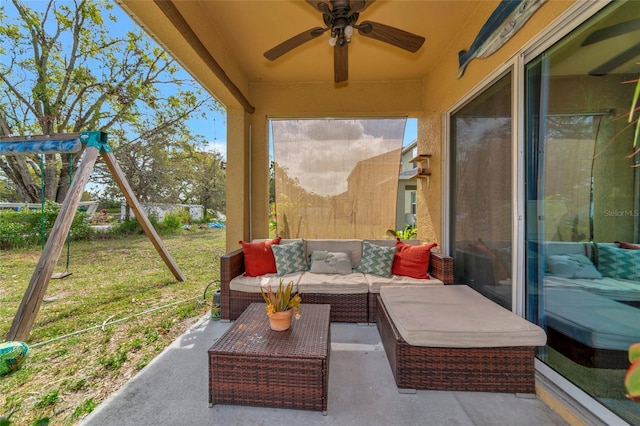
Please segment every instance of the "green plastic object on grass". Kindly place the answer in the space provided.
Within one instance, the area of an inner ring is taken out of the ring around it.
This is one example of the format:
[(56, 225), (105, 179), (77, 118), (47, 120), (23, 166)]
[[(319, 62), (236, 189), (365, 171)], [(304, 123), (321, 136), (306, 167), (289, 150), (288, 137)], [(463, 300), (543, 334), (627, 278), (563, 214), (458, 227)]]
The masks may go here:
[(217, 321), (221, 319), (220, 314), (220, 307), (218, 306), (213, 306), (211, 312), (211, 319)]
[(636, 343), (631, 345), (628, 352), (628, 357), (631, 365), (627, 371), (625, 378), (626, 397), (636, 402), (640, 402), (640, 343)]
[(29, 348), (25, 343), (16, 341), (9, 341), (0, 344), (0, 376), (3, 376), (19, 369), (22, 364), (26, 359)]

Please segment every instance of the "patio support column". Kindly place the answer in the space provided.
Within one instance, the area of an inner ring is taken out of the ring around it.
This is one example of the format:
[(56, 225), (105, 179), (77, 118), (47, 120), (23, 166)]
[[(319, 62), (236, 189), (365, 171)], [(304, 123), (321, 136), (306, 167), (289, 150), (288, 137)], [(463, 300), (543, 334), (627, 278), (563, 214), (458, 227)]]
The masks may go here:
[(268, 116), (265, 114), (253, 114), (251, 117), (251, 159), (250, 163), (251, 167), (251, 210), (250, 217), (252, 238), (269, 238), (269, 178), (270, 174), (269, 163), (270, 146), (268, 131)]
[(250, 213), (249, 178), (251, 174), (250, 167), (250, 122), (251, 116), (240, 107), (227, 108), (227, 157), (226, 180), (226, 251), (229, 252), (240, 248), (238, 241), (250, 239)]

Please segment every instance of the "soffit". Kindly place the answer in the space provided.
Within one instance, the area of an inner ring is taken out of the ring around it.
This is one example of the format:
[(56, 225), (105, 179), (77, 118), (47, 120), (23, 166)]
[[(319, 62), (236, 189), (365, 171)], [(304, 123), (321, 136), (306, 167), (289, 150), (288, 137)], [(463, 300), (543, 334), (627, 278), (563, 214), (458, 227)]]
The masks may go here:
[[(174, 1), (175, 6), (189, 24), (200, 40), (232, 79), (245, 79), (249, 82), (333, 82), (333, 51), (328, 42), (328, 33), (304, 44), (272, 62), (263, 57), (264, 52), (292, 36), (314, 27), (323, 27), (322, 15), (304, 1), (283, 0), (243, 1)], [(368, 20), (390, 25), (425, 37), (426, 41), (418, 53), (411, 53), (385, 43), (355, 34), (349, 48), (349, 81), (386, 81), (423, 79), (444, 55), (456, 55), (459, 50), (468, 48), (473, 40), (465, 40), (465, 44), (454, 42), (459, 31), (468, 25), (480, 3), (476, 1), (400, 1), (378, 0), (361, 13), (359, 21)], [(157, 28), (157, 15), (150, 10), (158, 7), (152, 2), (146, 2), (144, 7), (134, 0), (120, 0), (126, 9), (164, 45), (170, 45), (172, 38), (179, 37), (178, 33), (167, 28)], [(473, 25), (479, 30), (487, 17), (481, 17)], [(182, 50), (171, 52), (178, 57), (193, 54)]]

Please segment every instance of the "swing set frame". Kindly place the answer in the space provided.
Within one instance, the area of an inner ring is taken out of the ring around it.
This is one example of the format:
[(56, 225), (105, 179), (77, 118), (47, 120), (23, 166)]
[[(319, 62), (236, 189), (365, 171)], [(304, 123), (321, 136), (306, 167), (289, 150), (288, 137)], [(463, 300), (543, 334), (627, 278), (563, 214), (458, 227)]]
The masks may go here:
[(21, 303), (5, 340), (27, 341), (56, 265), (59, 259), (84, 190), (99, 154), (107, 166), (129, 205), (132, 209), (144, 231), (176, 279), (182, 283), (186, 278), (160, 239), (130, 187), (107, 142), (107, 133), (97, 131), (25, 137), (0, 137), (0, 155), (49, 154), (78, 153), (84, 145), (85, 150), (79, 167), (64, 200)]

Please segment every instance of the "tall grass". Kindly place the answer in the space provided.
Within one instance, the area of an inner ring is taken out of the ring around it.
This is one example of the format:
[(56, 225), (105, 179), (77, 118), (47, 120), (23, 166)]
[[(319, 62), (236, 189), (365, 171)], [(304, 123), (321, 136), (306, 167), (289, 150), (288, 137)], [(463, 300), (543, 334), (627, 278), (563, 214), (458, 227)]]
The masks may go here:
[[(69, 269), (72, 275), (62, 280), (51, 280), (27, 343), (31, 348), (26, 362), (20, 370), (0, 379), (0, 417), (11, 415), (11, 425), (29, 425), (39, 420), (50, 418), (50, 424), (61, 425), (75, 424), (90, 412), (111, 393), (120, 387), (209, 309), (211, 294), (202, 295), (208, 283), (219, 278), (219, 258), (225, 250), (225, 231), (221, 229), (180, 230), (176, 233), (162, 236), (162, 241), (188, 281), (177, 282), (149, 240), (143, 234), (88, 241), (77, 241), (72, 245)], [(6, 336), (41, 253), (39, 246), (35, 248), (0, 251), (0, 334)]]

